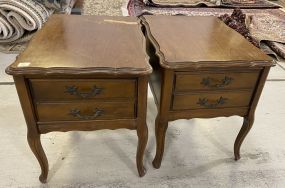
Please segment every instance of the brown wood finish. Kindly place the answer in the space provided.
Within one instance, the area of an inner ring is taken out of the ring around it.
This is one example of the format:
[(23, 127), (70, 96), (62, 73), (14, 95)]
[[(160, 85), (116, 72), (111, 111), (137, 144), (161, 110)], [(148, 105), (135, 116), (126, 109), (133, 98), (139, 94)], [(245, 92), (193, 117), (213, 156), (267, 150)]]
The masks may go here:
[[(141, 28), (140, 21), (136, 18), (131, 17), (91, 16), (61, 15), (53, 15), (40, 31), (33, 38), (30, 45), (27, 48), (7, 70), (7, 74), (20, 75), (37, 75), (41, 74), (52, 75), (68, 75), (72, 74), (77, 75), (99, 73), (122, 75), (127, 74), (131, 74), (135, 75), (140, 74), (148, 75), (152, 70), (151, 66), (145, 63), (147, 59), (145, 50), (144, 35), (140, 32)], [(101, 27), (93, 27), (95, 25)]]
[(39, 179), (42, 183), (46, 183), (47, 178), (48, 174), (48, 161), (42, 146), (40, 139), (40, 134), (36, 123), (36, 119), (32, 102), (30, 92), (28, 88), (28, 84), (26, 80), (22, 77), (14, 76), (15, 85), (19, 96), (19, 98), (25, 118), (27, 126), (27, 137), (28, 143), (31, 149), (38, 161), (40, 165), (41, 169), (41, 173), (39, 177)]
[(146, 122), (147, 101), (148, 78), (147, 77), (140, 77), (138, 80), (138, 85), (140, 86), (138, 89), (138, 105), (141, 108), (137, 108), (137, 121), (138, 119), (137, 128), (138, 143), (137, 152), (137, 158), (136, 156), (137, 167), (140, 177), (141, 177), (145, 176), (146, 170), (143, 164), (143, 155), (147, 144), (148, 136), (148, 130)]
[(168, 127), (169, 115), (169, 111), (171, 104), (170, 102), (172, 93), (169, 91), (172, 91), (173, 85), (173, 71), (167, 69), (163, 69), (162, 76), (161, 90), (160, 97), (160, 101), (158, 109), (158, 114), (155, 121), (155, 126), (156, 146), (157, 146), (155, 159), (153, 161), (153, 165), (156, 169), (160, 167), (164, 151), (165, 137), (166, 131)]
[[(143, 23), (151, 34), (147, 36), (157, 50), (156, 54), (162, 60), (158, 63), (164, 68), (174, 69), (183, 68), (205, 68), (214, 67), (218, 68), (237, 67), (250, 67), (271, 66), (272, 59), (258, 49), (247, 41), (240, 35), (229, 27), (225, 27), (225, 24), (217, 18), (204, 16), (199, 17), (169, 16), (143, 16)], [(177, 45), (173, 45), (173, 40)]]
[(135, 112), (135, 106), (134, 102), (125, 101), (117, 102), (105, 102), (97, 101), (99, 102), (87, 101), (76, 101), (78, 102), (62, 103), (39, 103), (35, 105), (38, 121), (44, 122), (55, 121), (69, 121), (92, 120), (98, 120), (119, 119), (132, 119), (136, 117)]
[(105, 129), (115, 130), (116, 129), (124, 129), (122, 128), (134, 130), (137, 129), (137, 125), (138, 123), (137, 119), (117, 119), (115, 120), (97, 120), (77, 121), (64, 121), (44, 122), (39, 122), (37, 123), (40, 134), (44, 134), (55, 131), (61, 132), (74, 131), (91, 131)]
[(211, 72), (199, 71), (201, 72), (190, 73), (192, 74), (186, 73), (188, 74), (182, 73), (176, 73), (175, 80), (176, 84), (175, 85), (175, 91), (177, 92), (181, 92), (197, 90), (211, 90), (215, 89), (219, 90), (230, 89), (253, 89), (259, 76), (259, 71), (245, 72), (219, 72), (215, 73)]
[[(92, 79), (94, 80), (83, 79), (74, 81), (74, 79), (31, 79), (30, 81), (31, 85), (31, 89), (34, 97), (36, 101), (55, 100), (59, 100), (82, 99), (92, 99), (115, 98), (121, 98), (123, 99), (134, 98), (136, 94), (136, 80), (126, 79)], [(54, 92), (49, 92), (51, 87), (53, 88)], [(126, 88), (123, 91), (122, 88)]]
[(179, 119), (201, 118), (206, 118), (223, 117), (227, 117), (235, 115), (241, 116), (242, 117), (248, 114), (249, 107), (240, 107), (236, 108), (223, 108), (203, 109), (197, 109), (183, 110), (173, 111), (169, 111), (168, 118), (169, 121), (173, 121)]
[(136, 160), (139, 176), (144, 176), (146, 172), (143, 163), (143, 158), (148, 136), (146, 121), (147, 88), (148, 76), (152, 69), (147, 62), (147, 56), (145, 52), (145, 39), (141, 31), (141, 27), (137, 18), (131, 17), (100, 17), (53, 15), (42, 30), (31, 41), (28, 48), (18, 57), (16, 61), (6, 69), (7, 73), (13, 75), (28, 129), (28, 142), (41, 167), (40, 181), (45, 184), (48, 174), (48, 161), (42, 147), (40, 138), (41, 134), (57, 131), (91, 131), (103, 129), (129, 129), (137, 131), (138, 141)]
[(169, 121), (173, 121), (178, 119), (201, 118), (213, 118), (213, 117), (238, 115), (244, 118), (244, 123), (236, 139), (234, 147), (235, 160), (240, 159), (240, 147), (244, 139), (251, 128), (253, 123), (255, 109), (269, 70), (270, 66), (274, 65), (274, 61), (243, 38), (243, 37), (216, 18), (212, 17), (163, 16), (143, 16), (141, 18), (147, 40), (148, 52), (150, 58), (150, 62), (154, 69), (153, 74), (150, 79), (150, 84), (158, 109), (158, 114), (156, 118), (156, 155), (153, 161), (153, 166), (159, 169), (163, 157), (165, 137)]
[(210, 93), (206, 93), (199, 92), (201, 93), (182, 94), (178, 94), (173, 97), (173, 105), (171, 109), (176, 110), (190, 109), (213, 108), (219, 108), (240, 107), (247, 107), (249, 104), (251, 99), (252, 93), (251, 91), (237, 91), (219, 92), (215, 92), (211, 91)]
[(245, 116), (244, 117), (244, 121), (241, 129), (236, 139), (234, 144), (234, 148), (235, 160), (239, 160), (240, 158), (240, 149), (241, 145), (244, 140), (246, 136), (250, 130), (254, 122), (255, 115), (255, 111), (260, 97), (265, 83), (270, 70), (270, 67), (265, 67), (262, 73), (262, 74), (259, 79), (256, 89), (255, 94), (252, 100), (251, 107), (249, 110), (248, 114)]

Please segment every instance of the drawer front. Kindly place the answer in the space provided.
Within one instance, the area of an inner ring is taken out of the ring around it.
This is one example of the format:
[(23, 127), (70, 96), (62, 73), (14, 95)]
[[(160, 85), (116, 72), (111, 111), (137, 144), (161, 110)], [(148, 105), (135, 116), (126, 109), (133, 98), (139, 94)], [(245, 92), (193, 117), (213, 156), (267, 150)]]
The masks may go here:
[(247, 89), (254, 88), (255, 85), (259, 76), (259, 71), (254, 71), (256, 72), (246, 72), (242, 73), (232, 72), (216, 73), (202, 72), (194, 74), (186, 73), (177, 73), (176, 76), (175, 92), (181, 92), (197, 90), (204, 90), (231, 89)]
[(83, 80), (78, 79), (74, 80), (70, 79), (52, 79), (48, 80), (34, 79), (30, 80), (34, 100), (61, 100), (61, 101), (73, 99), (79, 99), (114, 98), (134, 98), (136, 94), (136, 80), (118, 79), (97, 79), (91, 80), (81, 79)]
[(38, 117), (38, 121), (42, 122), (61, 121), (77, 121), (100, 120), (123, 119), (131, 119), (135, 118), (135, 104), (131, 102), (126, 103), (122, 102), (90, 102), (86, 101), (88, 102), (83, 102), (79, 103), (75, 102), (69, 103), (40, 103), (36, 104), (37, 115)]
[(173, 99), (173, 105), (172, 109), (174, 110), (191, 109), (198, 109), (209, 108), (207, 109), (215, 108), (236, 107), (245, 107), (249, 105), (251, 99), (252, 93), (251, 91), (246, 91), (244, 92), (234, 92), (212, 93), (211, 94), (205, 93), (201, 93), (185, 95), (175, 95)]

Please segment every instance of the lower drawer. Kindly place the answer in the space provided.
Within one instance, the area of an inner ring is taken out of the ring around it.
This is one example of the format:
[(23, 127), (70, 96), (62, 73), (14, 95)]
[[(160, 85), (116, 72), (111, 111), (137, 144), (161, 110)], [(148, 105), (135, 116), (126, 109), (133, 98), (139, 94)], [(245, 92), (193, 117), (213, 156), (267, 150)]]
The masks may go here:
[(212, 108), (216, 108), (235, 107), (244, 107), (248, 106), (251, 100), (252, 92), (250, 91), (246, 91), (242, 92), (233, 92), (211, 93), (207, 93), (187, 94), (183, 94), (175, 95), (173, 99), (173, 104), (172, 109), (174, 110), (191, 109)]
[(132, 102), (125, 103), (127, 102), (73, 102), (71, 103), (40, 103), (36, 104), (37, 115), (38, 117), (38, 121), (42, 122), (61, 121), (77, 121), (98, 120), (122, 119), (131, 119), (135, 118), (135, 104)]

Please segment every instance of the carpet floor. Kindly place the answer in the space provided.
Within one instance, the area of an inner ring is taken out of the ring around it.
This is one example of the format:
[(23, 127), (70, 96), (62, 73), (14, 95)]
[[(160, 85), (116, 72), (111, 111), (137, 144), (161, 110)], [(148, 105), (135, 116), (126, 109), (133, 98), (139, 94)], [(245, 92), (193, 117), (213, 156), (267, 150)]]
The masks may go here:
[(82, 13), (84, 15), (98, 15), (117, 16), (121, 16), (123, 15), (122, 10), (122, 6), (123, 6), (127, 3), (126, 0), (95, 0), (97, 1), (91, 0), (84, 0), (83, 4)]

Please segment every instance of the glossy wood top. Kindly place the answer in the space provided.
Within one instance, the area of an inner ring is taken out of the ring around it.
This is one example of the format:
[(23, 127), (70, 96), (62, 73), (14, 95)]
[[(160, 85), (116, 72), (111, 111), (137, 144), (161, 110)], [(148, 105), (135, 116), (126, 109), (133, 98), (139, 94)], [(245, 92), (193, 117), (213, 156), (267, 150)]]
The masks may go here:
[(6, 72), (13, 75), (22, 74), (85, 74), (96, 73), (119, 74), (147, 74), (151, 72), (151, 67), (148, 63), (148, 57), (145, 51), (145, 39), (141, 30), (140, 22), (137, 18), (133, 17), (81, 16), (59, 15), (53, 15), (44, 26), (34, 37), (25, 51), (19, 56), (14, 64), (7, 68)]
[(217, 67), (240, 66), (244, 66), (248, 67), (255, 66), (270, 66), (274, 63), (272, 59), (260, 50), (247, 41), (245, 38), (235, 31), (227, 26), (217, 18), (213, 17), (198, 17), (176, 16), (143, 16), (142, 20), (147, 30), (147, 36), (155, 46), (157, 55), (160, 56), (161, 61), (160, 62), (162, 67), (169, 68), (207, 67)]

